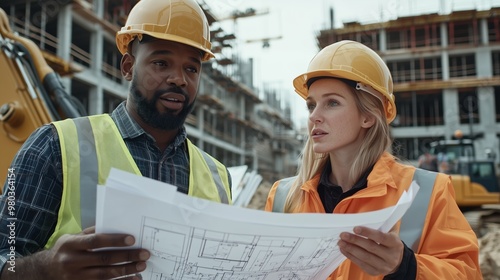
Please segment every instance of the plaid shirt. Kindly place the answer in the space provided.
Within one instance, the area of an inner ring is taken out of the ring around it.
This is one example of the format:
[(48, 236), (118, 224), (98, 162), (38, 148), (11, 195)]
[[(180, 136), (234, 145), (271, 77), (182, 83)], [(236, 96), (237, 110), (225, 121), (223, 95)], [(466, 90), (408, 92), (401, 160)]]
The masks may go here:
[[(5, 181), (3, 194), (0, 199), (0, 271), (8, 260), (11, 246), (15, 246), (15, 251), (17, 257), (31, 254), (43, 248), (57, 225), (59, 207), (61, 202), (63, 185), (62, 176), (61, 152), (58, 135), (54, 126), (49, 124), (38, 128), (25, 142), (14, 159), (9, 172), (11, 176), (10, 186), (15, 188), (15, 195), (9, 197), (9, 180)], [(189, 181), (189, 164), (188, 155), (184, 145), (187, 134), (183, 127), (172, 144), (162, 153), (156, 145), (154, 138), (145, 132), (128, 114), (123, 101), (111, 115), (121, 134), (142, 175), (177, 186), (180, 192), (187, 193)], [(9, 213), (8, 204), (9, 200), (16, 202), (14, 210)], [(10, 229), (7, 225), (15, 223), (15, 229)], [(16, 237), (13, 245), (12, 237)]]

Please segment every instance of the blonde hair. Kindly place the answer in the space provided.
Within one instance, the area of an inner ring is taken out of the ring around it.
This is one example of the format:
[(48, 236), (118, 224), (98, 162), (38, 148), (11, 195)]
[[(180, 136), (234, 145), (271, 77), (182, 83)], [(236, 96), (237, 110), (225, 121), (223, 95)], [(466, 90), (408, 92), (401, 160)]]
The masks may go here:
[[(357, 182), (362, 174), (379, 159), (382, 154), (386, 151), (390, 153), (390, 149), (392, 141), (389, 129), (389, 125), (386, 121), (385, 112), (383, 105), (380, 99), (366, 92), (349, 87), (354, 97), (357, 108), (361, 113), (374, 118), (375, 122), (373, 126), (368, 129), (365, 138), (355, 159), (349, 173), (350, 181)], [(313, 144), (309, 137), (308, 137), (301, 155), (302, 162), (298, 170), (297, 177), (293, 183), (290, 191), (287, 196), (284, 208), (285, 212), (292, 212), (298, 208), (303, 203), (303, 193), (300, 187), (306, 182), (322, 171), (328, 159), (328, 154), (318, 154), (313, 151)]]

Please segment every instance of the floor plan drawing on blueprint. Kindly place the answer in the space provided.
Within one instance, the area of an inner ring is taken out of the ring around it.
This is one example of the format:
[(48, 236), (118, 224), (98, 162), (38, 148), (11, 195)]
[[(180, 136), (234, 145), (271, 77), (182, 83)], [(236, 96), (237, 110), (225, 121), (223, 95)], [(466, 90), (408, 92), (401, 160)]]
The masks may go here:
[(411, 204), (415, 189), (404, 193), (397, 205), (371, 212), (356, 214), (294, 214), (272, 213), (217, 203), (179, 193), (174, 186), (120, 171), (112, 170), (105, 186), (98, 186), (96, 217), (96, 233), (125, 233), (134, 235), (136, 242), (133, 247), (149, 249), (151, 257), (147, 262), (147, 268), (141, 275), (144, 280), (303, 280), (325, 279), (346, 259), (339, 251), (337, 243), (341, 232), (347, 231), (351, 232), (356, 225), (362, 225), (387, 232), (402, 216)]
[[(338, 240), (333, 238), (328, 239), (306, 238), (295, 237), (279, 238), (272, 236), (261, 236), (246, 234), (230, 234), (223, 232), (207, 230), (168, 223), (156, 219), (144, 218), (141, 247), (147, 249), (158, 258), (163, 265), (159, 266), (158, 271), (151, 271), (151, 278), (144, 278), (159, 280), (182, 279), (215, 279), (255, 280), (262, 279), (311, 279), (332, 261), (328, 258), (338, 250), (336, 244)], [(174, 248), (170, 244), (178, 245)]]

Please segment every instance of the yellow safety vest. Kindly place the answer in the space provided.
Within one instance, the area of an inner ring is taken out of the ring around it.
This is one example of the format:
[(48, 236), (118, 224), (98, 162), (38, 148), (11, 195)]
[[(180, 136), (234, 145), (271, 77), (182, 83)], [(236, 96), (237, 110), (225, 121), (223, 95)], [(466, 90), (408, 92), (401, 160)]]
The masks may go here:
[[(95, 205), (97, 184), (104, 185), (112, 167), (140, 175), (141, 174), (116, 125), (108, 114), (62, 120), (53, 123), (58, 132), (61, 149), (63, 180), (63, 192), (56, 227), (45, 247), (50, 249), (60, 236), (67, 233), (71, 234), (80, 232), (84, 228), (95, 224)], [(190, 166), (189, 185), (188, 195), (223, 203), (231, 204), (229, 177), (225, 166), (198, 148), (187, 139)]]

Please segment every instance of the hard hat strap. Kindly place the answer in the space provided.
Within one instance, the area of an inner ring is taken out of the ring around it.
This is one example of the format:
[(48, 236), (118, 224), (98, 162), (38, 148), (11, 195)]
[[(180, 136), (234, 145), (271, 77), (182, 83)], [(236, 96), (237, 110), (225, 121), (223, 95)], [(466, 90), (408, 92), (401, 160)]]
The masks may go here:
[(366, 85), (359, 82), (357, 82), (355, 88), (356, 90), (360, 90), (371, 94), (379, 99), (385, 107), (385, 102), (386, 100), (382, 94), (369, 85)]

